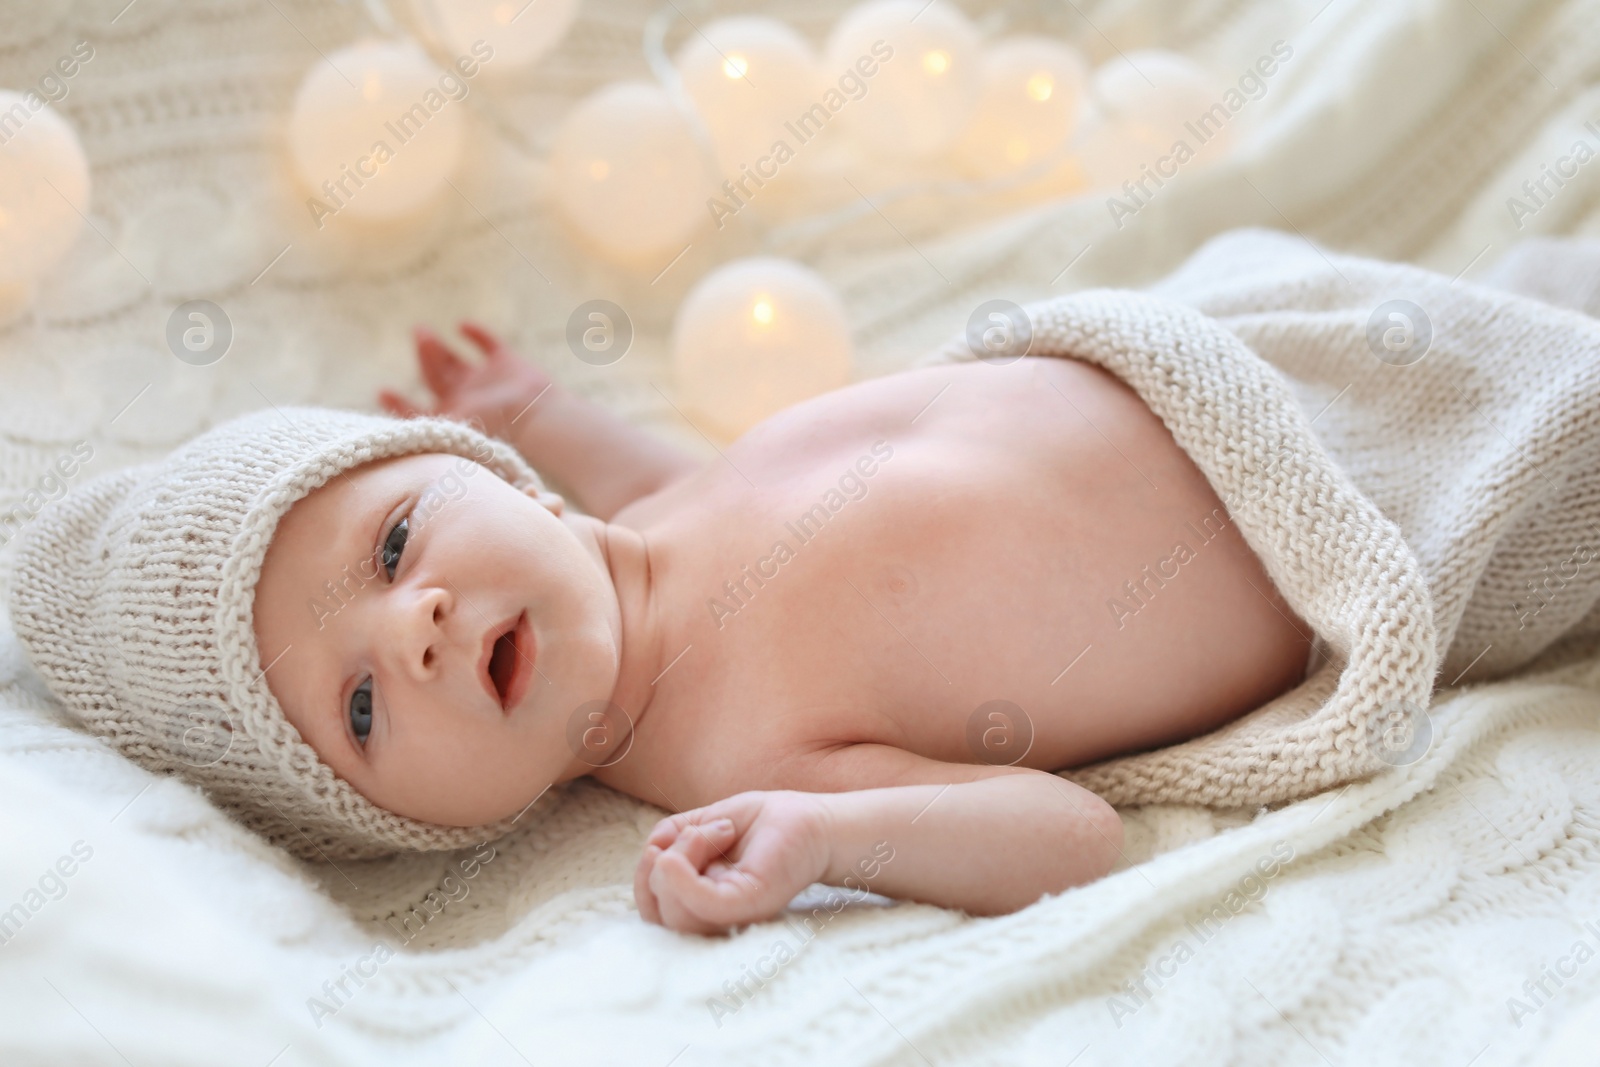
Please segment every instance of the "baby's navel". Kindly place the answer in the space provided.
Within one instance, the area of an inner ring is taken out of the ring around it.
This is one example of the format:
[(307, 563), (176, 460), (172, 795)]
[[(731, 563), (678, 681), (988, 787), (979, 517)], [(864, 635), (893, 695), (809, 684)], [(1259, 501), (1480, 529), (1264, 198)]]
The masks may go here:
[(890, 602), (899, 605), (905, 605), (915, 599), (918, 593), (918, 583), (914, 574), (908, 567), (898, 564), (888, 564), (879, 572), (878, 587)]

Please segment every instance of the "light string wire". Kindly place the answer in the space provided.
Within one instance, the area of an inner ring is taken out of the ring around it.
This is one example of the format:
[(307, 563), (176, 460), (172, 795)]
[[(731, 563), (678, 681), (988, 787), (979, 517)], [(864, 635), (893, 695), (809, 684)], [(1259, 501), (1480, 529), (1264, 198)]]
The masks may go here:
[[(1080, 103), (1075, 132), (1048, 154), (1021, 169), (991, 179), (943, 179), (910, 183), (874, 191), (870, 201), (863, 199), (823, 213), (791, 219), (779, 225), (762, 225), (760, 211), (752, 211), (751, 229), (762, 249), (809, 244), (844, 226), (894, 205), (919, 197), (962, 199), (1001, 194), (1050, 175), (1059, 165), (1074, 154), (1070, 149), (1093, 109), (1086, 100)], [(716, 146), (709, 128), (691, 99), (665, 44), (670, 30), (677, 19), (694, 24), (673, 0), (667, 0), (647, 18), (642, 35), (643, 56), (654, 79), (685, 118), (694, 140), (709, 159), (716, 160)], [(519, 155), (546, 165), (546, 154), (535, 150), (498, 101), (490, 100), (490, 94), (475, 93), (463, 101), (488, 120)], [(416, 41), (390, 11), (387, 0), (358, 0), (377, 33), (414, 43), (437, 60), (441, 58), (431, 41)], [(995, 12), (978, 24), (985, 41), (1005, 31), (1012, 20), (1008, 12)], [(541, 194), (548, 201), (549, 186), (541, 182)], [(437, 37), (438, 26), (428, 25), (429, 37)], [(702, 2), (696, 12), (706, 9)]]
[[(1068, 149), (1073, 139), (1069, 137), (1052, 152), (1023, 169), (995, 178), (978, 180), (940, 180), (909, 183), (874, 192), (872, 202), (857, 201), (843, 207), (808, 217), (801, 217), (776, 226), (761, 226), (759, 211), (754, 211), (756, 236), (763, 249), (812, 242), (834, 230), (879, 211), (885, 206), (924, 196), (963, 198), (1002, 193), (1047, 176), (1072, 154)], [(690, 123), (698, 142), (715, 158), (711, 135), (683, 85), (682, 78), (665, 50), (667, 33), (676, 16), (689, 21), (676, 4), (668, 0), (645, 23), (643, 38), (644, 57), (654, 76)], [(979, 26), (985, 41), (1005, 30), (1011, 21), (1007, 13), (997, 12)], [(1080, 129), (1087, 110), (1081, 102), (1078, 119)]]

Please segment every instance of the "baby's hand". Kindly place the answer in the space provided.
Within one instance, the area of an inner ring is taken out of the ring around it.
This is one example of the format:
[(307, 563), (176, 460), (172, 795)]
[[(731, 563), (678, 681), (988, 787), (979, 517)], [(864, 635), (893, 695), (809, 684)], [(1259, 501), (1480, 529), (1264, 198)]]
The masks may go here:
[(463, 321), (461, 331), (488, 357), (483, 364), (473, 365), (451, 351), (431, 329), (418, 325), (413, 331), (423, 379), (438, 401), (432, 410), (417, 407), (392, 390), (381, 390), (378, 395), (379, 404), (396, 416), (437, 415), (465, 422), (477, 422), (488, 435), (512, 441), (512, 424), (551, 383), (548, 373), (524, 360), (481, 325)]
[(675, 930), (708, 934), (776, 917), (801, 890), (825, 876), (830, 858), (830, 837), (825, 809), (812, 794), (793, 791), (746, 791), (704, 807), (662, 819), (652, 831), (635, 874), (634, 896), (642, 918)]

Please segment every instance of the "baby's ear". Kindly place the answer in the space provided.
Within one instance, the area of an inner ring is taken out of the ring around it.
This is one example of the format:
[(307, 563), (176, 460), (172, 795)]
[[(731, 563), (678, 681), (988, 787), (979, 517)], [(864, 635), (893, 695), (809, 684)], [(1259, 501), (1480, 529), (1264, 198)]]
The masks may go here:
[(564, 512), (564, 499), (558, 494), (547, 489), (543, 489), (531, 484), (522, 489), (525, 493), (541, 505), (547, 508), (554, 516), (558, 517)]

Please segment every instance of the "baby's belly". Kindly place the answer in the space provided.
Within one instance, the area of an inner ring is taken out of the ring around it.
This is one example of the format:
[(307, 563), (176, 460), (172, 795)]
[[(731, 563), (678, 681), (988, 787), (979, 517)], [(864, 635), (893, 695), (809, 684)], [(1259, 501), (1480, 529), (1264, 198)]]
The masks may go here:
[(1205, 478), (1139, 396), (1107, 372), (1070, 360), (1028, 360), (1010, 368), (964, 365), (915, 424), (885, 424), (882, 437), (894, 447), (860, 502), (852, 502), (807, 544), (806, 575), (771, 605), (766, 641), (791, 670), (778, 670), (787, 699), (811, 710), (793, 719), (806, 741), (879, 741), (946, 761), (995, 761), (1055, 770), (1203, 734), (1299, 683), (1312, 630), (1286, 605)]
[[(979, 363), (914, 373), (877, 395), (859, 389), (831, 410), (826, 458), (794, 459), (804, 443), (774, 433), (729, 456), (758, 485), (797, 471), (794, 494), (768, 495), (756, 524), (774, 533), (725, 552), (717, 565), (731, 576), (699, 627), (716, 669), (695, 673), (740, 709), (740, 727), (757, 747), (811, 748), (842, 742), (875, 740), (948, 762), (1002, 762), (1053, 770), (1199, 735), (1257, 706), (1300, 681), (1312, 631), (1283, 601), (1202, 474), (1135, 393), (1110, 374), (1072, 360), (1028, 359), (1002, 369)], [(792, 520), (817, 500), (822, 475), (870, 451), (881, 441), (865, 491), (812, 528)], [(743, 559), (781, 537), (794, 551), (780, 562), (770, 552)]]

